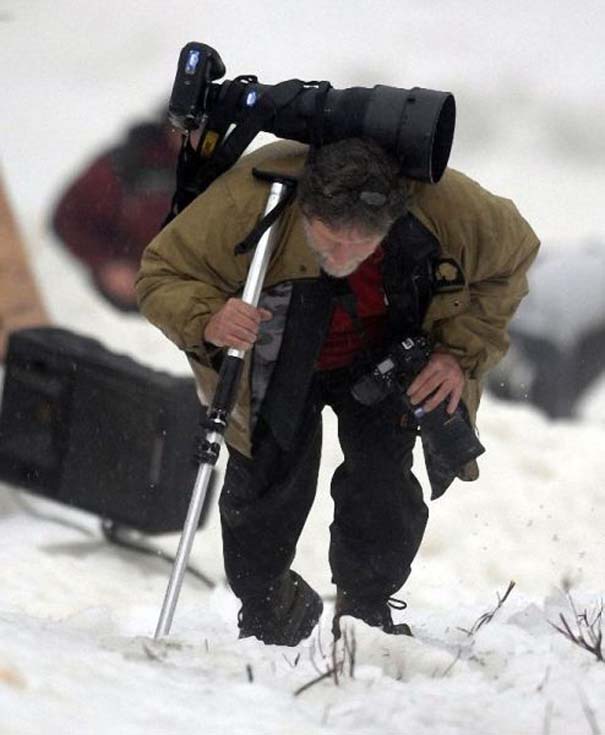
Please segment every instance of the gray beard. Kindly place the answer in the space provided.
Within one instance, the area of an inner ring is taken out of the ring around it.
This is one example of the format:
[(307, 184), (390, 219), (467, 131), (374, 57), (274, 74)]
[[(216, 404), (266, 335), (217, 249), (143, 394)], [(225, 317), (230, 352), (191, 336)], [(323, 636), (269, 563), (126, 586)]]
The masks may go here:
[(326, 264), (327, 259), (315, 252), (318, 261), (323, 271), (329, 275), (336, 278), (343, 278), (347, 277), (356, 271), (363, 261), (364, 260), (353, 261), (339, 268), (335, 268), (331, 267)]

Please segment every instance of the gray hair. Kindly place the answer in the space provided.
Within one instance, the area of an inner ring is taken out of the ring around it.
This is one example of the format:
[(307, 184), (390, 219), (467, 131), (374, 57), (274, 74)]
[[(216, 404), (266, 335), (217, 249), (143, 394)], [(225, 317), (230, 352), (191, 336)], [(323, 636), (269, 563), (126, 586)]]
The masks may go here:
[(310, 150), (298, 187), (298, 202), (303, 215), (308, 219), (319, 219), (326, 225), (336, 228), (355, 227), (369, 233), (386, 233), (395, 220), (406, 212), (406, 183), (399, 173), (400, 167), (398, 161), (373, 141), (359, 138), (349, 138)]

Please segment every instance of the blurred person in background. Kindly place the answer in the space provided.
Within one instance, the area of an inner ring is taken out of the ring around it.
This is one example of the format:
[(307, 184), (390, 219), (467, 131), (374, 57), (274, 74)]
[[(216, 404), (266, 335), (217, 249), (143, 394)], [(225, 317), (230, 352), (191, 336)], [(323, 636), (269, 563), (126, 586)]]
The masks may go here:
[(175, 185), (176, 161), (181, 140), (180, 135), (172, 130), (168, 122), (156, 119), (134, 124), (122, 140), (100, 154), (76, 176), (62, 195), (52, 215), (52, 229), (68, 250), (88, 268), (95, 287), (114, 307), (127, 312), (137, 310), (134, 282), (143, 249), (158, 231), (169, 208)]
[(510, 325), (511, 347), (504, 359), (488, 377), (487, 386), (498, 398), (516, 401), (528, 401), (553, 419), (575, 417), (582, 398), (605, 370), (605, 249), (599, 241), (587, 241), (553, 249), (544, 248), (529, 276), (530, 290)]

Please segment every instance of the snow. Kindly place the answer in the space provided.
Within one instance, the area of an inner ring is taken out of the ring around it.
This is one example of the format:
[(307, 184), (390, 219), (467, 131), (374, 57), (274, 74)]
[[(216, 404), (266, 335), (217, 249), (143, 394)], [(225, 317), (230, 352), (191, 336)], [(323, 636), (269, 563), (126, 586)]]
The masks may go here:
[[(330, 517), (329, 478), (341, 455), (334, 441), (334, 417), (326, 412), (325, 449), (317, 500), (300, 543), (295, 568), (321, 592), (327, 604), (319, 632), (293, 650), (236, 639), (237, 601), (224, 585), (217, 511), (196, 539), (191, 562), (218, 582), (214, 590), (187, 576), (169, 639), (152, 641), (170, 567), (165, 561), (106, 544), (96, 518), (0, 483), (0, 733), (7, 735), (217, 733), (251, 734), (288, 733), (523, 735), (531, 733), (596, 733), (605, 730), (605, 665), (554, 630), (561, 613), (574, 626), (568, 590), (579, 612), (597, 610), (603, 595), (605, 436), (605, 383), (594, 387), (582, 422), (549, 422), (528, 407), (505, 405), (487, 397), (480, 411), (481, 438), (487, 449), (478, 483), (457, 483), (431, 507), (429, 530), (403, 595), (410, 607), (394, 617), (411, 622), (416, 638), (393, 638), (348, 620), (356, 645), (354, 670), (293, 693), (332, 666), (329, 631), (333, 593), (327, 565), (327, 527)], [(251, 71), (270, 83), (289, 77), (330, 79), (336, 87), (382, 83), (452, 89), (459, 103), (459, 124), (452, 162), (491, 189), (512, 198), (545, 241), (577, 242), (603, 235), (604, 91), (603, 4), (592, 0), (575, 7), (552, 1), (500, 4), (478, 0), (330, 3), (267, 0), (263, 4), (171, 2), (59, 1), (5, 4), (0, 14), (3, 62), (2, 169), (49, 308), (57, 324), (101, 339), (109, 347), (158, 368), (186, 374), (185, 360), (158, 332), (136, 317), (117, 314), (89, 290), (83, 269), (55, 245), (44, 227), (52, 202), (70, 174), (133, 119), (157, 105), (170, 88), (180, 46), (194, 38), (217, 47), (230, 76)], [(512, 579), (517, 585), (490, 622), (468, 635), (479, 616), (494, 609)], [(174, 554), (177, 533), (153, 539), (161, 549)], [(427, 484), (419, 455), (418, 475)]]

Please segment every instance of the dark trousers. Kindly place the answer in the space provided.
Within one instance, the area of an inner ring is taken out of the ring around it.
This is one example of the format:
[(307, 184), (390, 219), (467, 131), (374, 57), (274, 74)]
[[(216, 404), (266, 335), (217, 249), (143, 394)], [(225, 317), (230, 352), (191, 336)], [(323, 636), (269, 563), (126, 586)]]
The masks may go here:
[(231, 449), (219, 505), (221, 517), (225, 566), (228, 581), (237, 596), (242, 598), (268, 588), (291, 567), (298, 540), (315, 496), (322, 440), (321, 411), (325, 405), (331, 406), (338, 418), (338, 436), (345, 460), (333, 474), (331, 485), (334, 508), (329, 553), (333, 582), (345, 591), (358, 595), (386, 597), (400, 588), (407, 578), (424, 533), (428, 516), (420, 485), (411, 470), (415, 432), (401, 427), (402, 411), (397, 401), (389, 398), (372, 407), (362, 406), (350, 394), (351, 378), (348, 369), (319, 372), (313, 380), (304, 413), (292, 448), (287, 451), (281, 448), (266, 424), (260, 418), (253, 436), (253, 460)]

